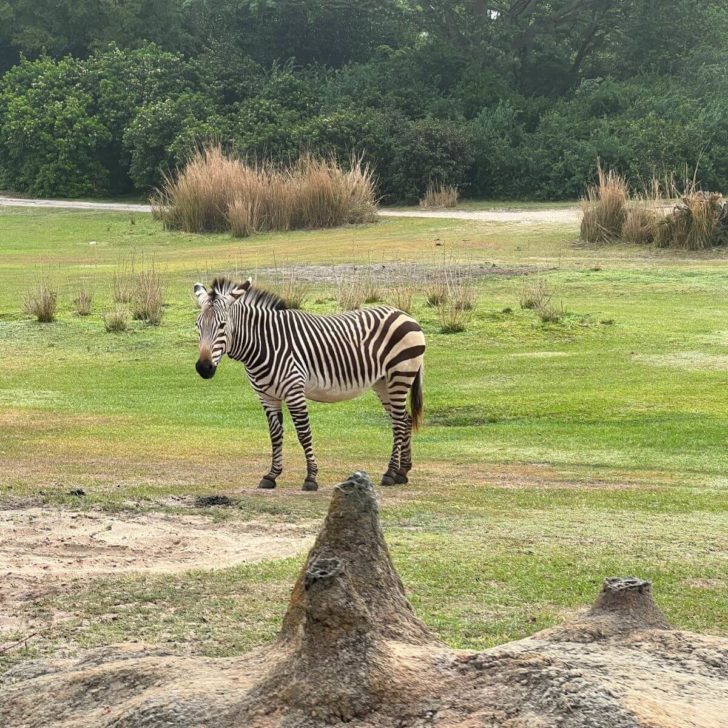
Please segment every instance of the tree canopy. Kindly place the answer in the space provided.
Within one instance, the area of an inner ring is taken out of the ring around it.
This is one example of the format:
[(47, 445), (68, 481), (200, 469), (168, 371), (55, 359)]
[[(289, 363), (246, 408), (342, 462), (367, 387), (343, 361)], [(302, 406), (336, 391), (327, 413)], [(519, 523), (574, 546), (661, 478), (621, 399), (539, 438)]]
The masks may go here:
[(347, 156), (363, 151), (376, 168), (382, 193), (391, 199), (415, 199), (429, 180), (459, 184), (467, 195), (554, 198), (578, 195), (599, 157), (635, 178), (699, 166), (699, 175), (706, 186), (722, 187), (728, 177), (728, 80), (728, 3), (691, 0), (426, 0), (124, 0), (0, 0), (0, 185), (36, 194), (95, 194), (148, 189), (202, 141), (213, 138), (244, 155), (284, 160), (304, 149)]

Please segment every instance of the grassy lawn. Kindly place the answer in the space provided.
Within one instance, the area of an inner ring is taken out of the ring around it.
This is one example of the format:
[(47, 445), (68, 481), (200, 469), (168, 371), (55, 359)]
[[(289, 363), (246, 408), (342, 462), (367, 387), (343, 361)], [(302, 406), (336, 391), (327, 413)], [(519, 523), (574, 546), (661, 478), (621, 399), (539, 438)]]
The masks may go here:
[[(654, 579), (657, 599), (676, 627), (728, 635), (728, 282), (725, 252), (687, 255), (629, 247), (593, 248), (576, 245), (573, 227), (389, 218), (373, 226), (261, 236), (246, 240), (165, 232), (148, 215), (50, 210), (0, 209), (0, 340), (5, 354), (0, 382), (0, 503), (9, 508), (32, 502), (50, 508), (167, 511), (169, 496), (225, 493), (234, 501), (223, 514), (197, 509), (204, 517), (281, 522), (320, 518), (326, 511), (331, 486), (355, 469), (383, 472), (391, 434), (374, 396), (336, 405), (310, 406), (322, 488), (317, 494), (299, 493), (305, 463), (287, 418), (285, 471), (273, 496), (252, 490), (269, 465), (266, 421), (239, 365), (226, 360), (213, 381), (202, 381), (193, 370), (197, 352), (191, 284), (227, 270), (247, 275), (278, 265), (332, 266), (339, 263), (437, 262), (445, 251), (480, 271), (478, 305), (466, 333), (441, 335), (437, 317), (419, 292), (414, 312), (427, 334), (426, 428), (416, 437), (411, 485), (381, 492), (383, 518), (392, 553), (418, 613), (452, 646), (482, 647), (520, 637), (568, 617), (593, 599), (604, 575), (633, 575)], [(5, 661), (69, 646), (138, 640), (209, 654), (234, 654), (268, 639), (275, 631), (302, 556), (229, 569), (79, 580), (61, 594), (39, 595), (24, 607), (37, 620), (51, 622), (54, 611), (68, 615), (28, 649), (9, 653)], [(110, 306), (113, 269), (133, 253), (137, 261), (153, 259), (166, 278), (168, 305), (160, 328), (134, 322), (128, 333), (108, 334), (100, 317)], [(36, 324), (21, 312), (22, 296), (43, 271), (59, 285), (60, 317), (54, 324)], [(535, 275), (544, 277), (568, 312), (561, 322), (547, 325), (519, 305), (520, 288)], [(335, 268), (328, 269), (310, 292), (308, 309), (334, 311)], [(82, 279), (94, 285), (93, 314), (83, 320), (72, 313), (71, 301)], [(82, 500), (66, 494), (79, 486), (87, 492)]]

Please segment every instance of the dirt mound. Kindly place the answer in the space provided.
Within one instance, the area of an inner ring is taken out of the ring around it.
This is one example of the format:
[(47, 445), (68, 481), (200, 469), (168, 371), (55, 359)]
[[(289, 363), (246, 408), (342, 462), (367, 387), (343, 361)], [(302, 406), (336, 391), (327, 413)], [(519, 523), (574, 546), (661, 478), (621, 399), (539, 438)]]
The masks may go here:
[(297, 728), (341, 724), (359, 727), (400, 728), (501, 726), (507, 728), (588, 727), (593, 728), (722, 726), (728, 707), (728, 640), (672, 631), (652, 599), (650, 583), (636, 579), (608, 579), (593, 609), (567, 625), (481, 653), (457, 652), (446, 647), (415, 617), (391, 563), (381, 531), (373, 486), (365, 475), (357, 474), (335, 489), (327, 519), (294, 588), (281, 633), (274, 644), (239, 658), (174, 657), (135, 646), (93, 651), (79, 659), (26, 662), (8, 671), (0, 683), (0, 724), (18, 726), (184, 726), (197, 725)]
[(0, 632), (28, 628), (18, 616), (17, 604), (32, 597), (53, 593), (71, 580), (131, 572), (176, 573), (198, 568), (223, 568), (246, 562), (254, 562), (294, 555), (311, 543), (312, 531), (310, 522), (299, 525), (230, 521), (216, 523), (203, 516), (150, 513), (138, 514), (121, 513), (110, 514), (99, 511), (78, 511), (32, 507), (0, 511), (0, 580)]

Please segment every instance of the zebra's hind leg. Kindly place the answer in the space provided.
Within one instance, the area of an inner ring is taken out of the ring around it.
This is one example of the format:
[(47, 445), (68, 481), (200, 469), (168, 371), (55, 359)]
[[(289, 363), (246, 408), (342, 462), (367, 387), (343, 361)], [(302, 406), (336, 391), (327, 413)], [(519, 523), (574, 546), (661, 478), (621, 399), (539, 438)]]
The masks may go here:
[(388, 385), (385, 380), (381, 380), (372, 386), (391, 420), (393, 433), (393, 447), (387, 471), (383, 476), (380, 485), (389, 486), (408, 483), (407, 473), (411, 468), (411, 419), (406, 410), (406, 389), (402, 392), (403, 386), (394, 384)]
[(258, 488), (265, 489), (272, 489), (276, 487), (276, 480), (282, 471), (283, 427), (282, 401), (263, 396), (262, 395), (260, 399), (267, 418), (272, 448), (272, 458), (271, 469), (260, 481)]
[(308, 491), (314, 491), (318, 489), (318, 484), (316, 478), (318, 472), (318, 468), (313, 451), (312, 438), (305, 396), (303, 392), (290, 397), (285, 400), (294, 423), (299, 441), (304, 451), (307, 464), (307, 474), (301, 490)]

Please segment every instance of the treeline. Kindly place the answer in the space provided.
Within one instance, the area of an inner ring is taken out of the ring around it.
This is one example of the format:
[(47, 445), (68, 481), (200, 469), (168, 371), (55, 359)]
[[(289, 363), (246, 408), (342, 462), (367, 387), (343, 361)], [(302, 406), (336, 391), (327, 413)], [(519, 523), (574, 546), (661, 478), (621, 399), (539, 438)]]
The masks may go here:
[(246, 158), (286, 161), (305, 151), (347, 158), (361, 152), (376, 170), (380, 194), (390, 201), (415, 201), (430, 181), (456, 185), (469, 197), (558, 199), (578, 196), (593, 173), (597, 156), (636, 183), (655, 174), (696, 168), (705, 188), (726, 189), (728, 169), (728, 4), (715, 2), (636, 0), (520, 0), (410, 3), (403, 0), (173, 0), (108, 3), (101, 0), (0, 0), (0, 187), (36, 195), (86, 196), (148, 191), (204, 141), (215, 140)]

